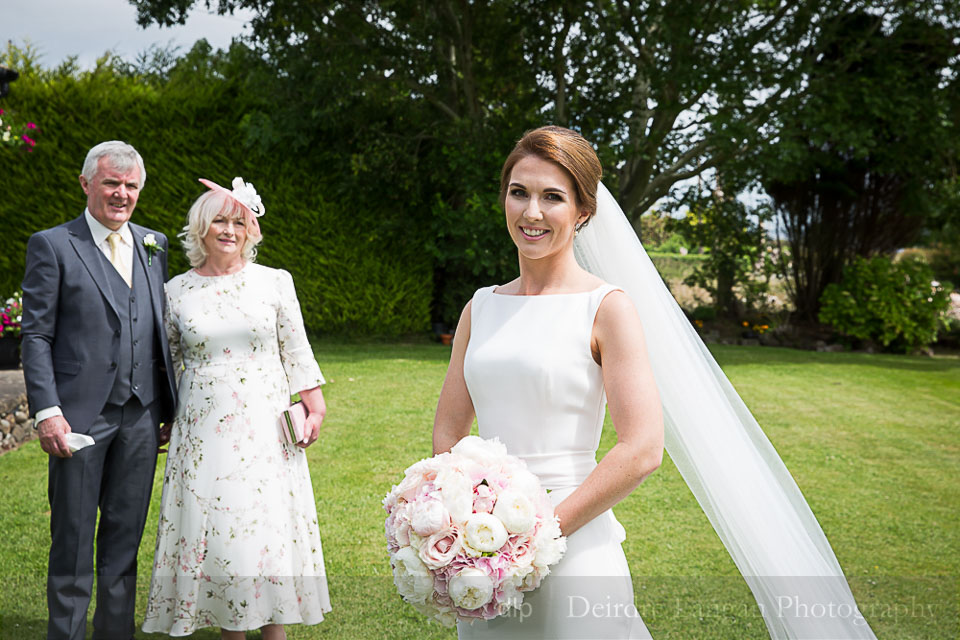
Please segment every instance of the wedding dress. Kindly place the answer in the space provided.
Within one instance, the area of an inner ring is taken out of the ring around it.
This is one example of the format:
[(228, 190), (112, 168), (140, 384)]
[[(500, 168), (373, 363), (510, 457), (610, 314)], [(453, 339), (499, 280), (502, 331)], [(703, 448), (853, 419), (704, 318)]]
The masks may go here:
[[(571, 493), (595, 467), (606, 404), (601, 368), (593, 359), (590, 346), (594, 318), (603, 298), (617, 287), (606, 285), (585, 293), (527, 296), (497, 294), (493, 286), (477, 291), (472, 300), (470, 338), (464, 359), (464, 376), (476, 413), (481, 438), (498, 438), (539, 477), (555, 506)], [(649, 634), (635, 606), (629, 570), (621, 545), (626, 533), (609, 509), (569, 536), (567, 553), (535, 591), (526, 594), (520, 611), (488, 621), (462, 622), (458, 625), (459, 638), (575, 639), (650, 638)]]

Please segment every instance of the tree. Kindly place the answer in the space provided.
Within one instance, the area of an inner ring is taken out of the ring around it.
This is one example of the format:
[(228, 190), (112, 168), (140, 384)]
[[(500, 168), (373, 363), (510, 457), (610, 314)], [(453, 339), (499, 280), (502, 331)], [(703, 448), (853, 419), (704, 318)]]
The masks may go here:
[[(956, 1), (907, 3), (896, 0), (757, 0), (742, 2), (678, 0), (594, 0), (575, 7), (559, 0), (494, 0), (483, 2), (408, 0), (317, 0), (201, 0), (204, 7), (223, 13), (245, 7), (258, 13), (252, 24), (255, 38), (298, 87), (306, 112), (316, 119), (361, 96), (389, 104), (397, 100), (424, 105), (419, 117), (391, 131), (410, 140), (441, 139), (467, 122), (489, 135), (491, 125), (509, 129), (492, 136), (497, 143), (517, 138), (524, 127), (546, 121), (576, 127), (597, 144), (619, 187), (620, 202), (634, 221), (677, 183), (756, 150), (775, 131), (766, 125), (803, 101), (809, 69), (838, 35), (833, 17), (853, 7), (870, 16), (872, 31), (910, 15), (934, 13), (945, 23), (957, 24)], [(179, 24), (200, 0), (132, 0), (142, 24)], [(842, 51), (856, 59), (861, 44), (853, 43)], [(313, 82), (322, 67), (324, 83)]]
[(763, 169), (765, 187), (774, 200), (785, 243), (789, 246), (792, 263), (787, 276), (798, 317), (807, 320), (816, 319), (824, 289), (841, 278), (843, 270), (856, 256), (869, 257), (915, 243), (937, 209), (939, 186), (953, 174), (960, 141), (951, 115), (956, 111), (958, 85), (951, 67), (957, 52), (953, 34), (941, 24), (912, 17), (878, 30), (873, 16), (859, 11), (836, 18), (834, 32), (843, 35), (826, 48), (811, 77), (807, 97), (794, 116), (784, 120), (779, 141), (770, 151)]
[[(266, 89), (276, 95), (272, 106), (246, 115), (256, 144), (292, 151), (321, 169), (319, 177), (340, 200), (350, 197), (357, 207), (379, 211), (374, 233), (421, 247), (435, 258), (435, 301), (454, 290), (458, 299), (478, 285), (512, 277), (512, 247), (504, 241), (495, 204), (498, 169), (522, 131), (552, 122), (577, 129), (596, 144), (611, 188), (636, 227), (645, 211), (687, 179), (743, 161), (753, 161), (781, 131), (780, 124), (807, 101), (810, 90), (856, 64), (874, 32), (917, 16), (933, 15), (944, 25), (957, 25), (959, 0), (908, 2), (895, 0), (590, 0), (576, 5), (560, 0), (134, 0), (142, 24), (180, 24), (197, 5), (223, 14), (241, 8), (253, 11), (252, 40), (277, 77)], [(869, 28), (859, 32), (843, 31), (835, 18), (853, 7), (869, 17)], [(434, 316), (451, 322), (456, 310), (446, 303)], [(816, 64), (829, 52), (836, 64)], [(486, 256), (480, 269), (471, 256)]]

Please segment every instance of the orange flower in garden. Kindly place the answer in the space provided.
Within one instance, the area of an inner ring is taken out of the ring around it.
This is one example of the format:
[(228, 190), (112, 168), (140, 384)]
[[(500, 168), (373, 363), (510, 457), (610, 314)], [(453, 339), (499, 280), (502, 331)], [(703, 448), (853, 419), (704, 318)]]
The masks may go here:
[(747, 321), (743, 321), (742, 324), (743, 327), (749, 327), (749, 322)]
[(696, 326), (699, 328), (702, 328), (703, 326), (703, 321), (698, 319), (694, 321)]

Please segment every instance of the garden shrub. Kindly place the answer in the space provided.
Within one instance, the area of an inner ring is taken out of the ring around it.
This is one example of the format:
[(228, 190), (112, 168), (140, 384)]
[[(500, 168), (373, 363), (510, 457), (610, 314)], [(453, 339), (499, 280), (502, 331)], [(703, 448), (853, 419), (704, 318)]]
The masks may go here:
[(3, 105), (38, 123), (42, 132), (33, 152), (0, 148), (0, 169), (7, 197), (0, 200), (0, 217), (5, 223), (0, 239), (0, 297), (18, 290), (23, 276), (26, 243), (32, 233), (72, 220), (84, 210), (85, 197), (77, 180), (86, 151), (100, 140), (121, 139), (133, 144), (144, 157), (148, 177), (132, 221), (164, 232), (171, 239), (170, 274), (175, 275), (189, 268), (176, 236), (184, 224), (189, 205), (206, 189), (196, 181), (201, 176), (227, 186), (237, 174), (256, 185), (268, 212), (260, 221), (265, 237), (257, 260), (264, 265), (287, 269), (293, 276), (309, 332), (391, 335), (423, 331), (429, 326), (432, 285), (431, 262), (414, 240), (378, 231), (378, 212), (358, 205), (350, 195), (332, 192), (323, 180), (326, 171), (301, 153), (263, 154), (246, 146), (245, 113), (263, 107), (263, 97), (246, 87), (243, 73), (225, 67), (246, 65), (243, 48), (215, 56), (200, 42), (161, 80), (138, 77), (115, 60), (105, 59), (92, 71), (79, 71), (68, 63), (55, 70), (38, 69), (28, 58), (13, 61), (23, 73)]
[(681, 234), (677, 233), (672, 233), (667, 237), (663, 243), (656, 247), (657, 251), (662, 253), (677, 254), (684, 254), (685, 251), (689, 251), (690, 247)]
[(887, 347), (905, 350), (926, 347), (937, 339), (938, 330), (945, 327), (946, 312), (949, 304), (949, 288), (934, 280), (932, 271), (928, 265), (917, 259), (906, 259), (895, 263), (886, 257), (878, 256), (868, 260), (859, 257), (845, 269), (841, 283), (828, 285), (821, 298), (820, 320), (830, 325), (839, 333), (858, 340), (870, 340)]
[(707, 321), (714, 321), (717, 317), (717, 313), (714, 307), (706, 305), (699, 305), (691, 312), (690, 316), (692, 320)]

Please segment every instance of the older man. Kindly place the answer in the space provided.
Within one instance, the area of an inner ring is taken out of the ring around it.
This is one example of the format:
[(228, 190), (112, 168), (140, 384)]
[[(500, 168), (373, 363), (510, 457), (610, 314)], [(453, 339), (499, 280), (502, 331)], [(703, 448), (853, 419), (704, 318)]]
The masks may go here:
[[(51, 508), (51, 542), (47, 587), (49, 614), (47, 639), (83, 640), (93, 583), (94, 533), (96, 528), (97, 603), (93, 622), (95, 639), (133, 638), (134, 619), (137, 555), (150, 500), (158, 447), (169, 436), (158, 427), (171, 421), (175, 400), (175, 382), (163, 323), (164, 285), (167, 275), (166, 236), (129, 222), (145, 179), (143, 160), (133, 147), (117, 140), (99, 144), (88, 152), (79, 180), (88, 200), (83, 214), (65, 224), (33, 234), (28, 243), (23, 284), (22, 358), (30, 409), (35, 415), (41, 446), (49, 455), (49, 500)], [(92, 436), (94, 444), (72, 452), (67, 433)]]

